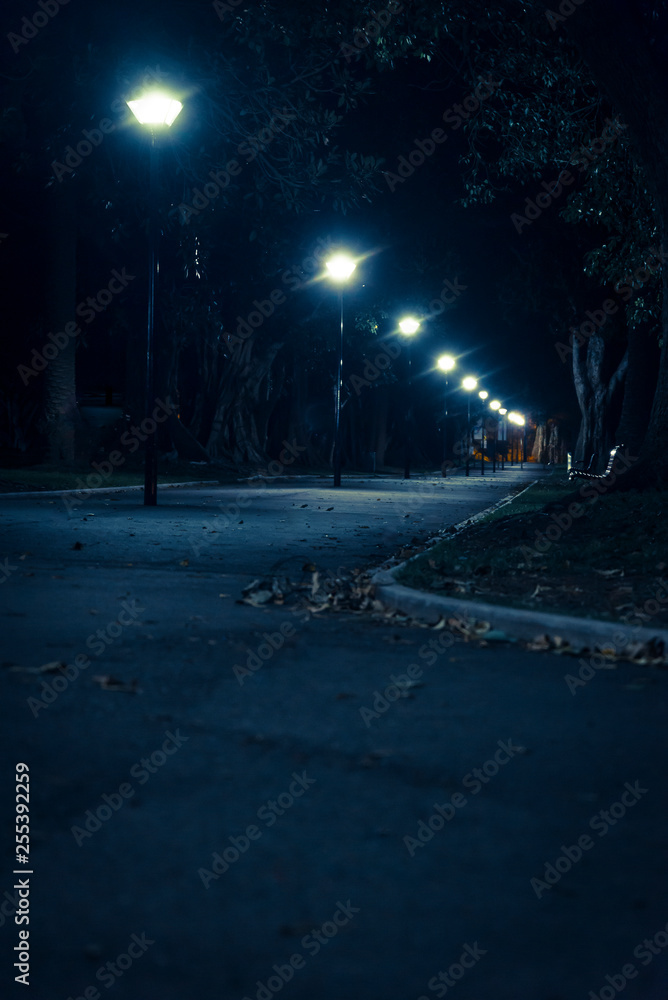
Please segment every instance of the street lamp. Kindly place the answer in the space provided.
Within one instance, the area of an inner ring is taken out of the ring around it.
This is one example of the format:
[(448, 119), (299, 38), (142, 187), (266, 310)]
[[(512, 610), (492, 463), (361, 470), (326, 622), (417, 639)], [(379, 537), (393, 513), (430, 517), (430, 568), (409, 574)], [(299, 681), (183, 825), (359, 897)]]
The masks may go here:
[[(514, 464), (515, 457), (516, 435), (513, 435), (511, 442), (511, 465)], [(507, 418), (509, 423), (513, 425), (516, 425), (518, 414), (514, 411), (510, 411)]]
[(470, 393), (476, 389), (478, 384), (478, 380), (471, 376), (467, 376), (462, 381), (461, 385), (463, 389), (469, 393), (467, 411), (467, 454), (465, 475), (469, 476), (471, 441), (470, 397)]
[[(481, 474), (484, 475), (485, 471), (485, 428), (484, 413), (481, 417)], [(483, 402), (488, 398), (489, 394), (487, 391), (483, 390), (478, 393), (479, 397)]]
[(447, 437), (448, 403), (448, 373), (456, 367), (456, 361), (454, 357), (448, 354), (443, 354), (437, 360), (437, 367), (446, 374), (445, 384), (444, 403), (443, 445), (443, 452), (444, 458), (442, 466), (442, 477), (446, 478), (448, 458)]
[(503, 471), (505, 468), (506, 446), (507, 445), (506, 436), (506, 422), (507, 408), (500, 407), (498, 412), (502, 419), (502, 440), (504, 443), (504, 447), (501, 454), (501, 467)]
[(352, 274), (356, 267), (356, 262), (345, 253), (337, 253), (326, 262), (326, 267), (330, 278), (339, 285), (340, 325), (340, 342), (335, 414), (335, 432), (333, 461), (334, 471), (334, 487), (341, 487), (341, 445), (340, 422), (342, 380), (343, 350), (344, 317), (343, 300), (343, 286)]
[[(493, 472), (496, 473), (497, 451), (497, 444), (499, 424), (498, 417), (495, 423), (494, 450), (493, 448)], [(491, 411), (492, 409), (495, 413), (501, 409), (501, 402), (497, 400), (492, 400), (489, 404)]]
[(399, 322), (399, 329), (407, 340), (407, 379), (405, 413), (405, 458), (404, 479), (410, 479), (411, 426), (412, 408), (412, 383), (411, 360), (411, 340), (420, 328), (420, 322), (413, 317), (406, 317)]
[[(524, 416), (514, 411), (508, 414), (508, 420), (515, 424), (516, 426), (525, 428), (526, 422)], [(523, 435), (523, 446), (521, 452), (518, 444), (518, 451), (520, 451), (520, 467), (523, 468), (523, 463), (526, 459), (526, 431), (524, 428)]]
[[(156, 144), (156, 132), (172, 125), (182, 108), (181, 102), (163, 92), (151, 91), (136, 100), (126, 102), (139, 123), (150, 128), (151, 143), (150, 152), (149, 213), (148, 240), (149, 244), (147, 336), (146, 355), (146, 410), (147, 426), (151, 427), (155, 422), (151, 415), (155, 407), (155, 359), (154, 342), (156, 293), (159, 274), (157, 188), (158, 160), (158, 148)], [(145, 468), (144, 505), (153, 506), (157, 505), (157, 444), (155, 430), (147, 435), (145, 447)]]

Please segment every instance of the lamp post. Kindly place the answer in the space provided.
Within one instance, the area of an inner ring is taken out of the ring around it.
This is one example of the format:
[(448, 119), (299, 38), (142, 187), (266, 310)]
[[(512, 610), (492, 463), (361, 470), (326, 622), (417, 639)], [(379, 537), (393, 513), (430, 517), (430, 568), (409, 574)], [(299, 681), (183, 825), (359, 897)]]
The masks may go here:
[[(172, 125), (182, 108), (182, 103), (162, 92), (152, 91), (135, 100), (126, 102), (139, 123), (150, 128), (150, 153), (149, 212), (148, 240), (149, 244), (147, 333), (146, 350), (146, 417), (149, 427), (153, 424), (152, 413), (155, 407), (155, 306), (159, 269), (159, 239), (157, 202), (158, 148), (156, 141), (156, 133)], [(153, 506), (157, 505), (157, 444), (155, 431), (147, 434), (145, 446), (145, 466), (144, 505)]]
[[(524, 416), (514, 411), (508, 414), (508, 420), (518, 427), (525, 427), (525, 420)], [(523, 457), (516, 436), (517, 446), (517, 451), (519, 452), (521, 469), (523, 466)]]
[(523, 433), (523, 459), (525, 463), (527, 460), (526, 448), (527, 438), (526, 419), (523, 417), (522, 423)]
[[(499, 421), (497, 415), (496, 420), (493, 455), (493, 472), (496, 473), (497, 448)], [(489, 405), (490, 409), (494, 411), (496, 415), (501, 408), (501, 402), (498, 400), (492, 400)]]
[[(485, 425), (484, 410), (481, 419), (481, 474), (484, 475), (485, 471)], [(488, 398), (489, 394), (487, 391), (483, 390), (478, 393), (480, 399), (484, 402)]]
[(462, 381), (461, 385), (464, 390), (468, 392), (467, 419), (467, 452), (465, 474), (468, 478), (470, 470), (471, 433), (470, 400), (471, 392), (475, 390), (478, 383), (477, 379), (471, 376), (467, 376)]
[(506, 438), (506, 421), (507, 409), (503, 407), (500, 407), (498, 412), (502, 418), (502, 439), (504, 446), (501, 455), (501, 464), (502, 472), (505, 468), (506, 446), (507, 445)]
[(517, 443), (517, 449), (519, 453), (520, 467), (523, 468), (523, 462), (526, 461), (526, 421), (523, 415), (512, 411), (508, 416), (508, 419), (514, 423), (518, 428), (523, 427), (523, 435), (521, 449), (519, 439)]
[(405, 424), (404, 428), (405, 438), (405, 456), (404, 479), (410, 479), (411, 437), (412, 397), (411, 345), (412, 338), (420, 328), (420, 322), (412, 317), (407, 317), (399, 322), (399, 328), (404, 337), (407, 338), (407, 376), (405, 410)]
[(343, 284), (349, 279), (356, 267), (356, 262), (350, 257), (343, 253), (337, 253), (325, 263), (330, 277), (339, 287), (340, 325), (340, 341), (335, 410), (335, 430), (333, 464), (333, 487), (341, 487), (341, 432), (340, 423), (341, 401), (343, 354), (344, 319), (343, 296)]
[(443, 354), (437, 360), (437, 367), (446, 374), (445, 384), (444, 403), (443, 448), (443, 452), (444, 458), (442, 466), (442, 477), (446, 478), (448, 457), (447, 434), (448, 406), (448, 373), (456, 367), (456, 362), (455, 358), (447, 354)]

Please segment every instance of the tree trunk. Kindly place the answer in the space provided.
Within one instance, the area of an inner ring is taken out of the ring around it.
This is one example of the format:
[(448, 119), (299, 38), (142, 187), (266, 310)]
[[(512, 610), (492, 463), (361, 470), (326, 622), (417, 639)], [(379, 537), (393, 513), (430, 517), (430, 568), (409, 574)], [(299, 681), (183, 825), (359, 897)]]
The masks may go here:
[(531, 457), (538, 463), (545, 465), (549, 460), (549, 446), (550, 434), (549, 423), (540, 421), (537, 425)]
[(240, 347), (226, 367), (222, 386), (206, 447), (207, 452), (211, 458), (230, 457), (236, 463), (263, 464), (266, 460), (265, 446), (268, 420), (271, 411), (270, 398), (261, 401), (260, 394), (263, 381), (268, 377), (274, 360), (283, 345), (279, 343), (272, 344), (265, 352), (260, 360), (253, 360), (253, 343), (250, 339)]
[(383, 384), (373, 393), (376, 401), (376, 432), (375, 436), (376, 468), (379, 469), (385, 467), (386, 454), (388, 443), (388, 419), (389, 397), (389, 385)]
[(653, 398), (655, 394), (660, 355), (656, 331), (644, 323), (642, 326), (629, 331), (628, 352), (628, 363), (621, 417), (618, 429), (616, 443), (625, 445), (633, 455), (637, 455), (642, 446), (648, 428)]
[(293, 350), (291, 359), (292, 371), (292, 388), (289, 399), (289, 415), (287, 429), (287, 440), (307, 447), (307, 451), (302, 454), (301, 462), (310, 464), (310, 457), (308, 449), (309, 439), (307, 422), (305, 418), (306, 414), (306, 402), (308, 398), (309, 381), (308, 372), (302, 361)]
[[(668, 245), (668, 83), (665, 64), (650, 44), (635, 0), (588, 0), (567, 18), (562, 28), (576, 43), (599, 85), (621, 117), (646, 176), (654, 201), (664, 250)], [(664, 265), (662, 272), (662, 294), (661, 347), (658, 377), (648, 427), (640, 452), (641, 460), (622, 479), (625, 486), (668, 485), (668, 320), (668, 270)]]
[[(61, 333), (67, 324), (75, 320), (76, 298), (76, 231), (74, 186), (67, 181), (62, 184), (54, 184), (46, 194), (45, 230), (47, 240), (45, 256), (45, 311), (46, 333)], [(45, 340), (51, 348), (50, 353), (57, 352), (48, 362), (44, 372), (44, 413), (49, 462), (72, 464), (75, 458), (75, 431), (78, 415), (76, 396), (75, 367), (76, 337), (69, 337), (66, 346), (60, 348)]]
[(610, 450), (615, 445), (616, 427), (611, 425), (610, 418), (613, 402), (621, 390), (628, 365), (628, 351), (608, 380), (605, 373), (610, 364), (606, 355), (610, 349), (610, 343), (598, 334), (593, 334), (586, 343), (574, 338), (573, 349), (573, 379), (582, 416), (582, 421), (575, 450), (575, 460), (588, 462), (591, 453), (598, 453), (598, 462), (595, 471), (606, 466)]

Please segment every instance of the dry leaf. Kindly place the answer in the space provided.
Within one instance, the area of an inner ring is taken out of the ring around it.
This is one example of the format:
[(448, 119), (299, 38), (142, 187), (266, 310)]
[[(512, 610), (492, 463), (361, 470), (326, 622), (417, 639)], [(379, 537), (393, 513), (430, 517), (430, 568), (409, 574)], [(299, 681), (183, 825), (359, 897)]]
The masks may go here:
[(538, 637), (534, 640), (526, 644), (526, 649), (533, 651), (544, 651), (551, 648), (549, 637), (545, 635)]
[(414, 688), (423, 687), (424, 683), (420, 681), (407, 679), (408, 680), (398, 679), (394, 682), (396, 687), (400, 690), (402, 697), (406, 697), (409, 690)]
[(130, 683), (126, 683), (110, 675), (96, 675), (91, 679), (100, 685), (103, 690), (130, 693), (137, 693), (138, 689), (138, 682), (134, 678)]
[(25, 667), (17, 665), (10, 667), (10, 671), (38, 674), (49, 672), (57, 672), (65, 669), (67, 665), (59, 661), (54, 661), (42, 665), (38, 667)]

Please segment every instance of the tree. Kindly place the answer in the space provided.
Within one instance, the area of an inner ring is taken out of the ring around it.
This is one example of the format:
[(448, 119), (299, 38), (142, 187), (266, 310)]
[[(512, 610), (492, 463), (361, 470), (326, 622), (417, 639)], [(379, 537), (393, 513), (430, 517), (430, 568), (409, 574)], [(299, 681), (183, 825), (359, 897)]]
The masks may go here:
[[(163, 272), (171, 276), (162, 286), (171, 303), (198, 282), (191, 318), (211, 343), (211, 326), (218, 324), (217, 362), (222, 374), (210, 383), (215, 394), (216, 428), (234, 427), (234, 444), (209, 428), (207, 441), (212, 454), (256, 461), (266, 434), (253, 426), (263, 380), (266, 385), (277, 350), (275, 337), (253, 333), (243, 346), (243, 364), (227, 350), (235, 315), (247, 316), (266, 278), (276, 282), (276, 269), (297, 266), (288, 219), (325, 204), (343, 212), (382, 182), (374, 159), (335, 144), (345, 117), (369, 83), (352, 77), (337, 47), (313, 29), (298, 3), (291, 23), (264, 4), (241, 15), (226, 5), (198, 4), (160, 8), (140, 1), (127, 7), (137, 38), (151, 38), (156, 63), (142, 71), (146, 82), (156, 82), (188, 93), (190, 126), (184, 142), (170, 137), (160, 184)], [(2, 79), (3, 102), (13, 117), (3, 130), (14, 171), (22, 173), (56, 210), (65, 199), (78, 210), (66, 213), (68, 226), (54, 225), (49, 232), (53, 278), (46, 281), (47, 302), (42, 314), (41, 338), (74, 317), (78, 297), (91, 291), (77, 286), (73, 236), (95, 243), (104, 257), (114, 245), (144, 269), (140, 252), (147, 211), (146, 158), (123, 102), (142, 79), (141, 63), (128, 53), (127, 29), (120, 9), (111, 28), (101, 13), (89, 9), (68, 21), (66, 13), (53, 24), (20, 69)], [(52, 458), (72, 459), (75, 415), (74, 340), (49, 365), (41, 382)], [(83, 126), (96, 132), (97, 109), (113, 107), (113, 121), (99, 149), (78, 156)], [(179, 339), (165, 360), (162, 385), (178, 371)], [(163, 309), (161, 320), (168, 334), (175, 332), (184, 314)], [(221, 228), (237, 235), (223, 246)], [(72, 75), (63, 79), (62, 65), (72, 65)]]
[[(567, 218), (596, 216), (600, 245), (589, 257), (590, 273), (609, 278), (636, 274), (665, 233), (668, 207), (667, 122), (668, 111), (665, 82), (665, 30), (668, 12), (664, 1), (636, 3), (631, 0), (564, 2), (554, 12), (540, 2), (526, 3), (507, 0), (495, 4), (442, 2), (437, 9), (419, 1), (413, 8), (416, 30), (407, 42), (413, 55), (454, 67), (471, 82), (486, 68), (499, 79), (495, 101), (481, 107), (467, 121), (471, 146), (462, 164), (467, 173), (468, 200), (489, 203), (506, 187), (509, 180), (535, 183), (543, 204), (555, 201), (564, 191), (557, 178), (563, 170), (586, 170), (586, 180), (565, 213)], [(661, 446), (668, 430), (668, 386), (666, 278), (662, 267), (662, 287), (650, 286), (626, 309), (631, 369), (624, 398), (622, 430), (639, 441), (643, 460), (628, 481), (666, 482), (668, 461)], [(652, 355), (647, 326), (655, 319), (661, 357), (654, 400), (647, 426), (642, 429), (643, 400), (637, 376)], [(384, 47), (376, 53), (381, 66), (406, 54), (405, 47)], [(603, 356), (595, 339), (585, 348), (591, 372)], [(518, 233), (533, 224), (527, 213), (516, 215)], [(580, 379), (585, 369), (581, 350), (573, 356)], [(547, 166), (556, 170), (555, 177), (542, 175)]]

